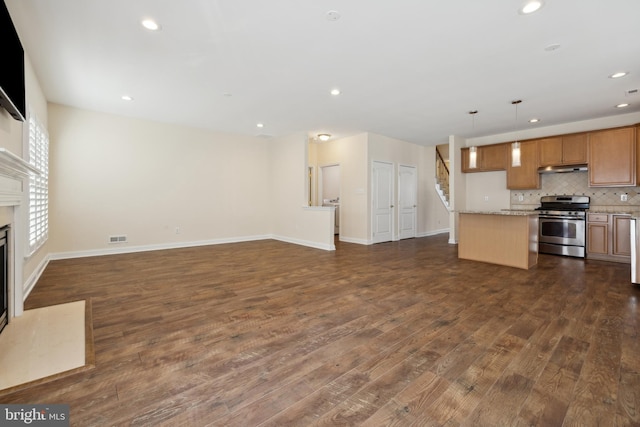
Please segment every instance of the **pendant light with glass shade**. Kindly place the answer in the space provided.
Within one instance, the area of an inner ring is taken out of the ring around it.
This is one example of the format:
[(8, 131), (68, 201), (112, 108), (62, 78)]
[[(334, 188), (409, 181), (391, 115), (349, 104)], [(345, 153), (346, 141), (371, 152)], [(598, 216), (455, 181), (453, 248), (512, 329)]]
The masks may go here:
[(512, 144), (512, 151), (511, 156), (512, 162), (511, 167), (521, 167), (521, 154), (520, 143), (517, 138), (518, 122), (518, 106), (523, 100), (516, 100), (511, 102), (515, 107), (516, 134), (515, 140)]
[[(469, 149), (469, 166), (467, 166), (471, 169), (475, 169), (477, 166), (477, 147), (472, 145)], [(478, 112), (477, 110), (473, 110), (468, 112), (472, 117), (472, 129), (474, 129), (475, 125), (475, 116)]]

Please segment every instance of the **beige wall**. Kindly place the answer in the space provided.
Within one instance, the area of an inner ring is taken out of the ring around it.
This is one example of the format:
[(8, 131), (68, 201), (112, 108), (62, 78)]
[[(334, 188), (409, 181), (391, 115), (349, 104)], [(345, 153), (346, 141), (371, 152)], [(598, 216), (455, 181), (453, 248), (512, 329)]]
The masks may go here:
[(435, 158), (436, 160), (435, 146), (430, 146), (426, 147), (420, 147), (418, 162), (419, 166), (418, 183), (418, 236), (424, 236), (447, 232), (449, 229), (449, 212), (443, 204), (435, 190), (436, 178)]
[(294, 243), (326, 249), (335, 249), (333, 229), (333, 211), (328, 208), (308, 208), (306, 169), (308, 154), (308, 146), (306, 134), (296, 134), (282, 138), (275, 138), (269, 141), (269, 192), (270, 234), (277, 239)]
[[(0, 108), (0, 147), (4, 148), (16, 155), (26, 159), (26, 154), (23, 146), (26, 136), (27, 124), (13, 119), (4, 109)], [(48, 121), (46, 101), (28, 56), (25, 53), (25, 86), (28, 114), (36, 114), (41, 123), (46, 126)], [(44, 266), (48, 252), (48, 242), (44, 246), (24, 260), (22, 272), (16, 278), (22, 280), (23, 289), (33, 285), (30, 281), (35, 280), (34, 274)], [(0, 208), (0, 216), (2, 220), (2, 224), (11, 222), (13, 218), (12, 208)], [(14, 234), (14, 239), (20, 239), (22, 244), (16, 244), (20, 248), (28, 248), (26, 230), (19, 236)], [(22, 206), (21, 212), (26, 222), (26, 206)]]
[(369, 241), (368, 225), (370, 221), (368, 214), (368, 163), (367, 159), (368, 145), (368, 134), (364, 133), (339, 139), (320, 144), (315, 144), (316, 158), (316, 170), (322, 166), (340, 164), (340, 220), (340, 240), (349, 242), (365, 244)]
[[(393, 162), (396, 176), (400, 165), (417, 167), (418, 180), (417, 235), (423, 236), (448, 230), (448, 212), (438, 197), (435, 188), (435, 147), (425, 147), (385, 136), (369, 133), (369, 160), (375, 161)], [(394, 212), (394, 239), (399, 239), (398, 218), (398, 212), (397, 208)], [(397, 178), (395, 184), (395, 205), (399, 206), (398, 199), (399, 190)]]
[[(449, 213), (440, 200), (435, 190), (435, 147), (425, 147), (380, 135), (369, 133), (363, 133), (350, 137), (343, 138), (320, 144), (314, 143), (309, 144), (309, 163), (316, 170), (327, 165), (340, 164), (341, 188), (340, 202), (341, 216), (340, 239), (343, 241), (366, 244), (371, 242), (370, 171), (372, 161), (381, 161), (393, 163), (396, 171), (399, 165), (413, 166), (417, 168), (418, 182), (417, 236), (424, 236), (448, 231), (449, 225)], [(397, 226), (394, 238), (398, 237)], [(397, 217), (393, 220), (397, 225)], [(396, 187), (396, 197), (399, 192)]]
[(50, 202), (51, 218), (50, 251), (58, 253), (122, 250), (122, 245), (108, 244), (108, 237), (112, 235), (127, 235), (129, 247), (178, 246), (182, 243), (213, 242), (257, 238), (269, 232), (268, 141), (259, 138), (230, 135), (174, 125), (121, 117), (50, 104)]

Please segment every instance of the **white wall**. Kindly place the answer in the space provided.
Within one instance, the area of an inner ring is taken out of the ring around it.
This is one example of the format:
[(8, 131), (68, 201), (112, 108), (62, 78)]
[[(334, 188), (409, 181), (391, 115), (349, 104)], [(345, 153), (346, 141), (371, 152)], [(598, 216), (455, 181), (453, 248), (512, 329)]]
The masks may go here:
[[(49, 110), (50, 154), (50, 251), (69, 255), (170, 246), (178, 246), (190, 243), (224, 242), (264, 237), (269, 231), (268, 141), (258, 138), (224, 134), (180, 126), (128, 118), (76, 109), (51, 103)], [(124, 245), (108, 244), (110, 235), (127, 235), (128, 243)]]

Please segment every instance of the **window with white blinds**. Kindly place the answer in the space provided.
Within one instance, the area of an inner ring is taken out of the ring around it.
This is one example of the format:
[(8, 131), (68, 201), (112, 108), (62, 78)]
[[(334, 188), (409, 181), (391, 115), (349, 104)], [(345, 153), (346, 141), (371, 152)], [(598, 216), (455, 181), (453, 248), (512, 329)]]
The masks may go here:
[(29, 253), (33, 253), (38, 248), (45, 242), (48, 236), (48, 172), (49, 142), (48, 135), (45, 129), (32, 113), (29, 118), (29, 146), (28, 163), (40, 171), (40, 175), (30, 174), (29, 181), (29, 226), (28, 230), (29, 248)]

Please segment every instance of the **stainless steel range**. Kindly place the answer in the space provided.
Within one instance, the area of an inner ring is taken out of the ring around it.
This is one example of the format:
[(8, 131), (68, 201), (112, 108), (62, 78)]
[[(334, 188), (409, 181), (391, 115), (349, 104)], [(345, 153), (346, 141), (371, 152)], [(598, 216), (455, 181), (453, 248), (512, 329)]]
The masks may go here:
[(541, 201), (541, 206), (536, 209), (540, 211), (539, 218), (539, 252), (585, 258), (586, 232), (586, 212), (590, 204), (590, 198), (586, 196), (557, 195), (555, 196), (542, 196)]

